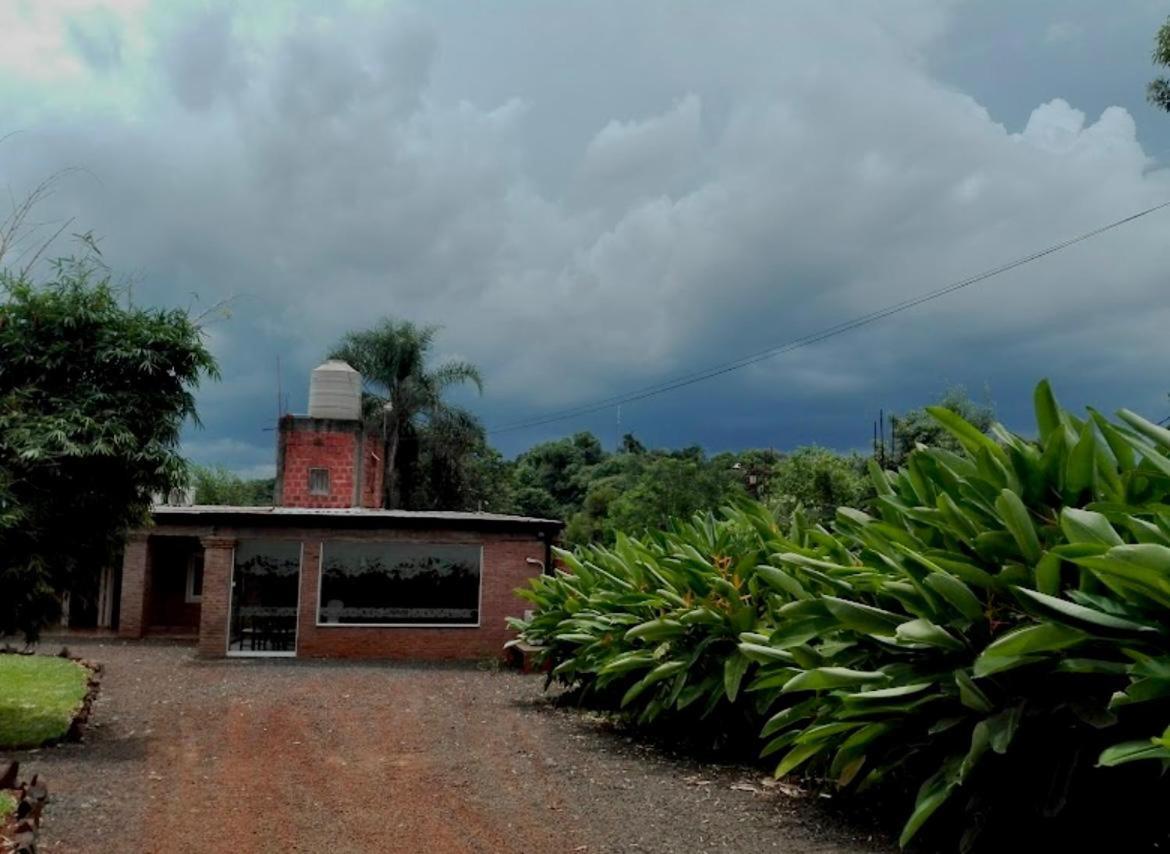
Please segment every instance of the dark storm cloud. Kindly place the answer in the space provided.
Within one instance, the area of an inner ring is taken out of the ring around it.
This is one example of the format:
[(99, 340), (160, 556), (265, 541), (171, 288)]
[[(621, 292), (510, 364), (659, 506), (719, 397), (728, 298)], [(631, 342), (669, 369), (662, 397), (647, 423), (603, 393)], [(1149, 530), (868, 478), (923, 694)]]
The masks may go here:
[(232, 32), (232, 18), (226, 6), (198, 11), (189, 19), (182, 21), (177, 30), (164, 44), (161, 54), (162, 65), (175, 97), (187, 109), (195, 111), (208, 109), (218, 97), (236, 92), (246, 81), (246, 65)]
[[(1037, 103), (1025, 125), (1006, 128), (981, 104), (933, 76), (926, 58), (949, 38), (945, 8), (927, 3), (715, 7), (512, 4), (489, 15), (460, 6), (305, 15), (258, 39), (223, 11), (200, 11), (168, 28), (151, 72), (170, 84), (137, 120), (49, 114), (35, 130), (36, 143), (6, 156), (13, 173), (31, 177), (64, 165), (85, 165), (98, 180), (70, 182), (56, 203), (102, 234), (109, 263), (136, 275), (138, 298), (177, 304), (234, 297), (231, 317), (210, 327), (226, 380), (200, 393), (206, 432), (192, 435), (189, 452), (243, 469), (270, 462), (278, 353), (294, 408), (303, 407), (307, 372), (342, 333), (387, 313), (444, 325), (440, 350), (479, 362), (488, 380), (486, 398), (473, 403), (492, 424), (614, 393), (778, 343), (933, 288), (1170, 197), (1170, 179), (1147, 154), (1125, 109), (1086, 116), (1062, 100)], [(1164, 215), (892, 320), (667, 397), (607, 412), (541, 430), (498, 437), (505, 450), (580, 427), (595, 427), (609, 442), (621, 428), (668, 443), (864, 445), (877, 408), (913, 406), (953, 382), (978, 392), (989, 383), (1005, 417), (1022, 421), (1030, 384), (1051, 374), (1070, 401), (1157, 406), (1169, 346), (1158, 332), (1170, 318), (1164, 272), (1170, 259)]]

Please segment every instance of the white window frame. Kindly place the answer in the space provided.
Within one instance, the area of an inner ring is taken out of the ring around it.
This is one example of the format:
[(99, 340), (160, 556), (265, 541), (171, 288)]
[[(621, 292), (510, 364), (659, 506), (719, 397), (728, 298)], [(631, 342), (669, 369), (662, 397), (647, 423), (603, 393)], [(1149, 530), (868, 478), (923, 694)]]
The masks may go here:
[[(308, 491), (310, 495), (319, 496), (330, 496), (332, 487), (329, 467), (310, 467), (308, 470)], [(323, 473), (324, 481), (324, 489), (315, 489), (313, 483), (314, 474), (319, 472)]]
[[(370, 628), (391, 630), (402, 628), (436, 628), (456, 630), (477, 629), (482, 626), (483, 616), (484, 561), (484, 548), (482, 543), (478, 543), (479, 565), (476, 618), (475, 623), (359, 623), (337, 622), (321, 622), (321, 611), (324, 551), (327, 542), (344, 542), (367, 543), (372, 541), (344, 538), (335, 538), (329, 541), (320, 540), (318, 550), (318, 571), (315, 616), (315, 625), (320, 628), (355, 628), (359, 629)], [(388, 540), (371, 542), (391, 544), (400, 543), (414, 545), (451, 545), (476, 546), (476, 543), (446, 543), (436, 544), (425, 541), (400, 541)]]
[(194, 590), (195, 573), (196, 559), (200, 556), (193, 552), (189, 557), (187, 562), (185, 586), (185, 602), (189, 604), (194, 604), (201, 603), (202, 599), (202, 585), (198, 594)]
[[(229, 574), (228, 605), (225, 629), (225, 657), (250, 658), (294, 658), (298, 655), (301, 595), (301, 580), (303, 576), (305, 542), (302, 538), (299, 542), (299, 556), (297, 582), (297, 606), (293, 650), (287, 651), (231, 650), (231, 633), (232, 609), (234, 599), (236, 547), (231, 549), (231, 570)], [(248, 538), (252, 539), (284, 539), (282, 538)]]

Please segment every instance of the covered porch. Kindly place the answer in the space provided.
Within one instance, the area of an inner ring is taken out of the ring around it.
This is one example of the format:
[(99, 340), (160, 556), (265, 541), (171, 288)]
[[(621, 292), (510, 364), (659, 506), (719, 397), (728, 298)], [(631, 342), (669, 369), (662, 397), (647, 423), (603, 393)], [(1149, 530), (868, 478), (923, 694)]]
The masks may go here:
[(198, 637), (201, 623), (205, 551), (201, 538), (193, 536), (161, 536), (136, 534), (127, 542), (123, 563), (119, 634), (124, 637), (177, 637), (194, 639)]

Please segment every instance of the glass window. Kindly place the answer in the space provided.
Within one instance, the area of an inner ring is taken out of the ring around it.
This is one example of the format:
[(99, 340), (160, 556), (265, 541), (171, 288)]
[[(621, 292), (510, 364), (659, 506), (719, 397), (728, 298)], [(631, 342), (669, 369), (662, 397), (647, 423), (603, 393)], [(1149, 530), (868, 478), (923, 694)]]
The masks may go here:
[(328, 495), (330, 491), (329, 482), (329, 471), (325, 468), (311, 468), (309, 471), (309, 490), (311, 494), (318, 495)]
[(188, 603), (201, 603), (204, 567), (204, 556), (202, 550), (191, 554), (188, 560), (186, 582), (186, 594), (185, 598)]
[(292, 654), (295, 648), (301, 549), (301, 543), (297, 541), (267, 540), (241, 540), (235, 547), (231, 602), (229, 652), (261, 654)]
[(394, 543), (325, 542), (322, 547), (321, 578), (318, 623), (324, 624), (404, 625), (409, 624), (446, 625), (479, 625), (479, 611), (481, 548), (476, 545)]

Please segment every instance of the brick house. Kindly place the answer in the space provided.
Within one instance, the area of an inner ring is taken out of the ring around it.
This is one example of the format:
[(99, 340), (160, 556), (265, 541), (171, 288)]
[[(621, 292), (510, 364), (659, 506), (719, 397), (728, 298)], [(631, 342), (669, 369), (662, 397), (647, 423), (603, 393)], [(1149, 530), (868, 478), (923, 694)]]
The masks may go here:
[(116, 594), (119, 636), (186, 635), (196, 637), (200, 656), (290, 656), (362, 658), (467, 659), (499, 656), (509, 635), (505, 618), (523, 615), (524, 603), (513, 592), (550, 565), (551, 547), (563, 525), (559, 521), (487, 513), (382, 509), (382, 438), (361, 418), (360, 377), (345, 363), (329, 362), (313, 371), (309, 416), (286, 416), (280, 420), (277, 453), (276, 507), (155, 506), (150, 527), (129, 533)]

